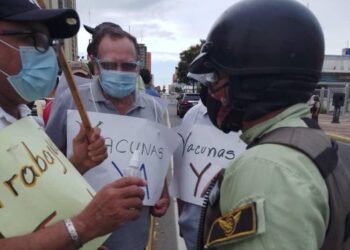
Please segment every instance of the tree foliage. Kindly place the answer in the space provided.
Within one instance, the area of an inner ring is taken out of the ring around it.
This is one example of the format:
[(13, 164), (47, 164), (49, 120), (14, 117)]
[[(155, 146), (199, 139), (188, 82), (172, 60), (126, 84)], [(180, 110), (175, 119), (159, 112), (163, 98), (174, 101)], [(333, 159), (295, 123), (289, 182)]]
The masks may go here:
[(175, 87), (175, 89), (174, 89), (176, 93), (182, 93), (182, 89), (179, 87)]
[(205, 41), (200, 39), (200, 43), (192, 46), (185, 50), (180, 53), (180, 61), (179, 61), (176, 74), (177, 78), (177, 82), (190, 84), (191, 80), (187, 77), (188, 70), (191, 63), (194, 59), (199, 53), (201, 48)]

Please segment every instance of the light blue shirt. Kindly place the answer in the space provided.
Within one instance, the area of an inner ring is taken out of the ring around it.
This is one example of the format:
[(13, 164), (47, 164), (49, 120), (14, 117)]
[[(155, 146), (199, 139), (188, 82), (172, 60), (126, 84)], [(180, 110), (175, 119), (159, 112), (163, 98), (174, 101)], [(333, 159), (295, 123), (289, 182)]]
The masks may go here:
[[(120, 249), (125, 250), (143, 250), (147, 246), (150, 221), (149, 207), (143, 207), (141, 215), (137, 220), (126, 223), (113, 233), (103, 245), (107, 247), (110, 250), (116, 250)], [(48, 123), (46, 129), (47, 133), (55, 144), (65, 153), (67, 142), (67, 109), (76, 109), (75, 105), (68, 90), (66, 90), (61, 95), (56, 96)], [(80, 86), (79, 87), (79, 92), (86, 110), (89, 111), (112, 114), (118, 114), (118, 113), (111, 101), (110, 101), (104, 97), (100, 86), (96, 78), (93, 82)], [(153, 98), (143, 93), (137, 93), (135, 96), (135, 102), (131, 109), (127, 112), (126, 116), (138, 117), (161, 123), (163, 122), (163, 110), (157, 101), (153, 100)]]

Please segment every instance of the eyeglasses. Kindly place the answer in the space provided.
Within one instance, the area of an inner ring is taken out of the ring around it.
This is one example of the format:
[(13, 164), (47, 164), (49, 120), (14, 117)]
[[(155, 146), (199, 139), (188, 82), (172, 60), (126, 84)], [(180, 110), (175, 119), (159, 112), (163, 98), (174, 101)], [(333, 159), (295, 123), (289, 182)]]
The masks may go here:
[(52, 44), (52, 42), (48, 35), (42, 32), (38, 31), (14, 31), (6, 30), (4, 31), (0, 31), (0, 36), (21, 36), (23, 39), (23, 41), (26, 41), (27, 39), (31, 39), (31, 41), (37, 51), (44, 53), (49, 49)]
[(139, 64), (139, 62), (117, 62), (112, 60), (104, 59), (97, 59), (97, 61), (101, 68), (105, 70), (118, 70), (128, 72), (135, 71), (137, 68)]

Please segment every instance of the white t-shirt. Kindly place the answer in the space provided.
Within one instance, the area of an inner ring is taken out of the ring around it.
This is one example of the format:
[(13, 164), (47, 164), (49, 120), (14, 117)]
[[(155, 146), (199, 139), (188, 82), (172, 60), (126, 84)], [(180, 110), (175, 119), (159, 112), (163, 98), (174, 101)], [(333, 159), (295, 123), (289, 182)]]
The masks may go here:
[[(17, 119), (11, 115), (6, 112), (0, 107), (0, 130), (8, 126), (17, 121)], [(30, 115), (31, 113), (31, 111), (26, 105), (22, 104), (18, 106), (18, 109), (20, 113), (20, 117), (22, 118)]]
[(207, 110), (205, 106), (203, 105), (201, 101), (199, 101), (199, 103), (190, 109), (186, 114), (183, 119), (182, 123), (188, 124), (192, 124), (190, 125), (193, 126), (193, 124), (212, 125), (210, 121), (207, 116)]

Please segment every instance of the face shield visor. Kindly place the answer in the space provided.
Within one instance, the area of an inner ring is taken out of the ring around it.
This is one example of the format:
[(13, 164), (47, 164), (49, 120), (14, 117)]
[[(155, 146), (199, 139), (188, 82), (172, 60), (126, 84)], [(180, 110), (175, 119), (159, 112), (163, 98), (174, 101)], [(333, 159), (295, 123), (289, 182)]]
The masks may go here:
[(187, 77), (192, 79), (207, 87), (210, 85), (212, 85), (219, 80), (216, 73), (215, 72), (199, 74), (195, 74), (190, 72), (187, 75)]

